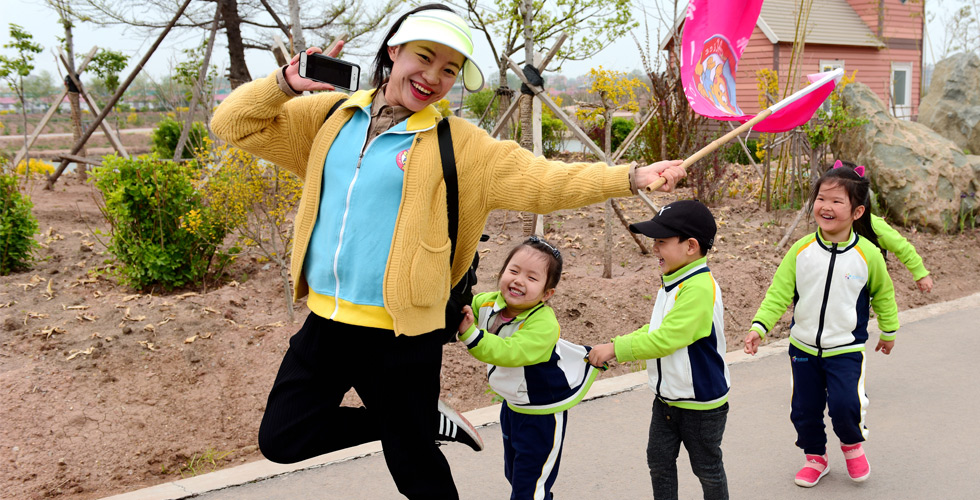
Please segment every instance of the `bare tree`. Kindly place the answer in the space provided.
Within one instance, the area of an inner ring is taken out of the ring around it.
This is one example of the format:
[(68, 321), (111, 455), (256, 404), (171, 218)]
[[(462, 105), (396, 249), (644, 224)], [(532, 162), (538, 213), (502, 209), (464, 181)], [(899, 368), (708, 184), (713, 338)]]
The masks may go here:
[[(288, 11), (286, 0), (207, 0), (196, 2), (187, 9), (174, 28), (198, 30), (203, 34), (209, 29), (217, 8), (221, 18), (218, 29), (225, 34), (229, 58), (228, 76), (233, 88), (251, 80), (245, 59), (245, 50), (256, 49), (267, 52), (273, 48), (268, 34), (270, 30), (281, 31), (287, 38), (295, 38), (276, 13)], [(305, 9), (297, 3), (297, 15), (301, 14), (301, 29), (312, 33), (316, 42), (328, 41), (342, 35), (355, 48), (357, 38), (372, 31), (385, 22), (396, 6), (395, 0), (387, 0), (381, 5), (371, 9), (365, 7), (366, 0), (330, 0), (326, 2), (307, 2)], [(137, 3), (124, 0), (85, 0), (85, 12), (96, 22), (105, 25), (126, 25), (139, 29), (152, 30), (164, 27), (176, 12), (177, 6), (171, 0), (145, 0)], [(313, 5), (321, 6), (314, 10)]]

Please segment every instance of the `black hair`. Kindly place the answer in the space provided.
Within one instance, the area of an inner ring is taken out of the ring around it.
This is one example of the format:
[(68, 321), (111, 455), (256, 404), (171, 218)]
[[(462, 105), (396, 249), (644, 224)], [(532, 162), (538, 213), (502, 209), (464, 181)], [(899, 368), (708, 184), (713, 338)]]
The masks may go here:
[(850, 199), (852, 214), (858, 206), (864, 206), (864, 213), (853, 223), (853, 227), (856, 232), (873, 243), (877, 247), (881, 248), (877, 236), (872, 228), (871, 219), (870, 184), (869, 180), (855, 171), (856, 166), (852, 163), (841, 161), (841, 166), (837, 168), (829, 167), (813, 186), (808, 202), (808, 209), (812, 213), (815, 201), (822, 185), (829, 182), (842, 186)]
[(679, 242), (684, 242), (690, 239), (694, 239), (698, 242), (699, 246), (699, 251), (702, 257), (706, 257), (711, 247), (707, 243), (706, 241), (702, 241), (702, 239), (682, 233), (683, 234), (678, 235)]
[(537, 236), (531, 236), (526, 240), (512, 248), (503, 263), (498, 276), (503, 276), (513, 256), (521, 249), (525, 247), (529, 247), (538, 251), (547, 257), (548, 264), (547, 277), (545, 285), (545, 290), (555, 288), (560, 280), (562, 272), (563, 260), (561, 255), (557, 248), (542, 238)]
[(372, 84), (376, 89), (388, 81), (393, 64), (393, 61), (388, 52), (388, 41), (395, 35), (405, 19), (409, 16), (418, 12), (426, 10), (443, 10), (455, 13), (452, 9), (443, 4), (435, 3), (431, 3), (422, 5), (409, 11), (400, 17), (393, 23), (388, 32), (382, 41), (375, 58), (374, 63), (374, 70), (372, 80)]

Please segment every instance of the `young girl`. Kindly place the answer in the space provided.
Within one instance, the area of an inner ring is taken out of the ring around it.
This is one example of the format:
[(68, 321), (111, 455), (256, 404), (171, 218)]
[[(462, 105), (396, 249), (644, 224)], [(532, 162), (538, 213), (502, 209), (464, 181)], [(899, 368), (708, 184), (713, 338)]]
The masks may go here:
[(590, 348), (573, 344), (559, 338), (559, 326), (554, 312), (545, 302), (553, 296), (561, 275), (562, 259), (558, 250), (543, 239), (533, 236), (511, 250), (500, 272), (498, 291), (479, 294), (474, 297), (473, 307), (464, 307), (465, 317), (459, 326), (460, 338), (474, 357), (487, 363), (489, 384), (506, 402), (501, 408), (500, 420), (504, 449), (505, 476), (512, 486), (511, 499), (551, 498), (550, 492), (558, 473), (568, 409), (578, 403), (588, 390), (598, 371), (586, 361)]
[(869, 186), (863, 168), (840, 167), (839, 162), (819, 179), (812, 190), (809, 202), (819, 230), (796, 242), (781, 262), (745, 340), (745, 352), (755, 354), (762, 338), (776, 323), (790, 304), (794, 304), (789, 350), (793, 380), (791, 419), (798, 434), (797, 444), (805, 453), (806, 464), (795, 476), (796, 485), (811, 487), (829, 472), (823, 411), (827, 407), (841, 445), (849, 475), (855, 481), (864, 481), (871, 471), (861, 444), (868, 436), (864, 420), (868, 401), (865, 391), (865, 344), (868, 338), (869, 303), (876, 313), (881, 334), (875, 350), (890, 355), (899, 326), (893, 286), (870, 224)]

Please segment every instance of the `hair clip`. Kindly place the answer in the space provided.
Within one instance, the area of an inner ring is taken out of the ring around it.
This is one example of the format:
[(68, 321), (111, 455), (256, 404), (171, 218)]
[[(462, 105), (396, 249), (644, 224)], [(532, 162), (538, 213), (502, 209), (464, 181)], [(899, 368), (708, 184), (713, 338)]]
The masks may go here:
[(836, 161), (832, 167), (832, 169), (836, 169), (842, 167), (843, 165), (841, 161), (840, 160), (836, 160)]
[(855, 173), (857, 173), (860, 177), (864, 177), (865, 175), (865, 167), (862, 165), (854, 168)]
[(527, 241), (531, 243), (539, 243), (548, 248), (552, 254), (557, 260), (561, 261), (561, 255), (558, 249), (553, 246), (543, 239), (535, 235), (531, 235)]

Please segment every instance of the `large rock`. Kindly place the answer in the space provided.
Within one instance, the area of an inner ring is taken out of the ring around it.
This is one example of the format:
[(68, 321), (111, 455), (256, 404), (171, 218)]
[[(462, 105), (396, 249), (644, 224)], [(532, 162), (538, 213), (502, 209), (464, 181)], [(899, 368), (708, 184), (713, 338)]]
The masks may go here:
[(950, 139), (962, 149), (974, 154), (980, 154), (980, 57), (973, 53), (961, 53), (949, 57), (937, 63), (928, 92), (920, 103), (918, 121), (930, 127), (944, 137)]
[(844, 101), (854, 116), (868, 118), (868, 123), (852, 129), (837, 139), (842, 158), (867, 166), (872, 184), (889, 216), (893, 220), (935, 231), (950, 232), (958, 230), (961, 226), (972, 227), (977, 223), (977, 193), (980, 189), (980, 156), (964, 154), (958, 146), (924, 125), (894, 118), (880, 99), (863, 83), (851, 83), (843, 91)]

